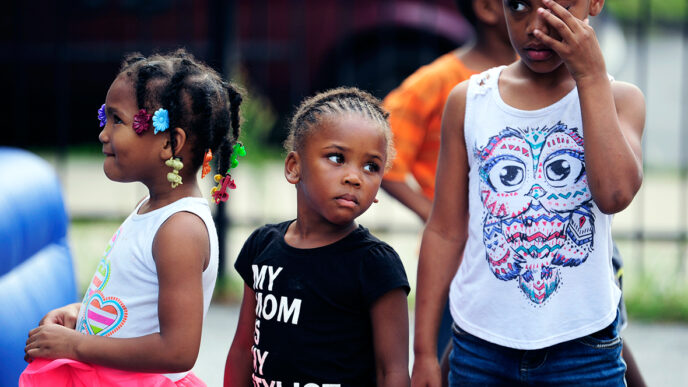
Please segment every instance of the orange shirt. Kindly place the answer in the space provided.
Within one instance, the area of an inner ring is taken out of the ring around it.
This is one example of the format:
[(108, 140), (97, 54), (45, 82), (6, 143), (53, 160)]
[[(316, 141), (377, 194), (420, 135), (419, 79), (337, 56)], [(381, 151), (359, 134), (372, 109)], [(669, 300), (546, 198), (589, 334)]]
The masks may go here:
[(441, 119), (446, 99), (454, 86), (468, 78), (475, 73), (464, 65), (454, 53), (447, 53), (429, 64), (420, 68), (406, 79), (399, 87), (388, 94), (383, 102), (384, 106), (390, 113), (390, 122), (394, 138), (394, 145), (397, 153), (391, 168), (383, 178), (392, 181), (405, 181), (407, 174), (411, 173), (420, 186), (425, 196), (432, 200), (435, 189), (435, 176), (441, 136)]

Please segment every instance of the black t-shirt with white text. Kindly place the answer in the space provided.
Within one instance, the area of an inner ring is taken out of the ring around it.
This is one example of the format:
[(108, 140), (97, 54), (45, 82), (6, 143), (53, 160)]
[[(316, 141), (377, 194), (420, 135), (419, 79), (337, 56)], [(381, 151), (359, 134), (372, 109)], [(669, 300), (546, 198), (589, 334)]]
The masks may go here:
[(376, 378), (370, 307), (381, 296), (394, 289), (401, 288), (408, 294), (410, 288), (400, 258), (390, 246), (371, 235), (367, 229), (361, 226), (342, 239), (330, 245), (311, 249), (299, 249), (288, 245), (283, 237), (291, 221), (268, 225), (255, 230), (244, 245), (235, 264), (236, 269), (245, 281), (255, 292), (257, 305), (253, 352), (253, 386), (292, 387), (315, 386), (319, 387), (376, 386)]

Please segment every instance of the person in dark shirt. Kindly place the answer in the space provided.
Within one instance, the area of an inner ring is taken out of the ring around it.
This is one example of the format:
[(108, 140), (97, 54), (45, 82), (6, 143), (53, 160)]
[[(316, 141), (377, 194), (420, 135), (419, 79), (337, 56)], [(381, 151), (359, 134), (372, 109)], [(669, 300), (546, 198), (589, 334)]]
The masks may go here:
[(379, 100), (355, 88), (339, 88), (322, 93), (304, 101), (294, 116), (286, 143), (285, 178), (297, 189), (297, 215), (295, 220), (262, 226), (252, 234), (243, 247), (235, 264), (236, 269), (245, 281), (244, 293), (237, 330), (227, 358), (224, 386), (295, 386), (316, 385), (320, 387), (369, 386), (408, 386), (410, 382), (408, 367), (408, 313), (406, 297), (410, 289), (400, 258), (390, 246), (371, 235), (367, 229), (354, 221), (374, 203), (385, 170), (391, 162), (393, 151), (391, 129)]

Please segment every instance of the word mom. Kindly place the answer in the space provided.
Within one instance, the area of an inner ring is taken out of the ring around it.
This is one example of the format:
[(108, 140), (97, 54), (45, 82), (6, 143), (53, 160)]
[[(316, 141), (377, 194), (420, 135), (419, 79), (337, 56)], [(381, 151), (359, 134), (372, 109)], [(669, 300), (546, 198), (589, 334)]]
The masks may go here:
[[(296, 299), (290, 300), (284, 296), (280, 296), (279, 300), (272, 294), (263, 295), (263, 290), (272, 291), (276, 279), (283, 269), (282, 267), (275, 268), (269, 265), (257, 266), (259, 265), (252, 265), (253, 277), (253, 289), (255, 290), (256, 302), (256, 318), (260, 319), (271, 320), (276, 317), (278, 322), (289, 322), (294, 325), (298, 324), (302, 299)], [(265, 284), (267, 278), (267, 288)]]

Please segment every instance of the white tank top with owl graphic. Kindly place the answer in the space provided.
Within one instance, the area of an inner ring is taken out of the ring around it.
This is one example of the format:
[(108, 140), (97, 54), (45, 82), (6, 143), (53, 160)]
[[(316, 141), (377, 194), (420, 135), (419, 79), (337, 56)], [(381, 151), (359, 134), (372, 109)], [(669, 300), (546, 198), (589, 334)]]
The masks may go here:
[[(139, 337), (160, 331), (158, 312), (158, 291), (159, 287), (156, 266), (152, 253), (154, 238), (158, 229), (173, 214), (183, 211), (193, 213), (203, 220), (207, 229), (210, 243), (210, 261), (202, 275), (204, 316), (208, 310), (217, 275), (218, 265), (218, 240), (215, 227), (207, 201), (202, 198), (186, 197), (156, 210), (143, 214), (137, 213), (141, 205), (148, 200), (143, 200), (121, 225), (109, 242), (83, 299), (78, 318), (76, 329), (85, 334), (124, 338)], [(164, 375), (174, 381), (182, 379), (188, 372)]]
[(468, 87), (464, 128), (469, 167), (469, 232), (462, 262), (450, 286), (451, 313), (455, 322), (466, 332), (498, 345), (521, 349), (539, 349), (587, 335), (605, 327), (615, 320), (620, 293), (613, 276), (611, 226), (612, 217), (601, 212), (593, 201), (586, 174), (582, 120), (578, 95), (576, 87), (559, 101), (542, 109), (526, 111), (509, 106), (500, 97), (497, 81), (504, 66), (471, 77)]

